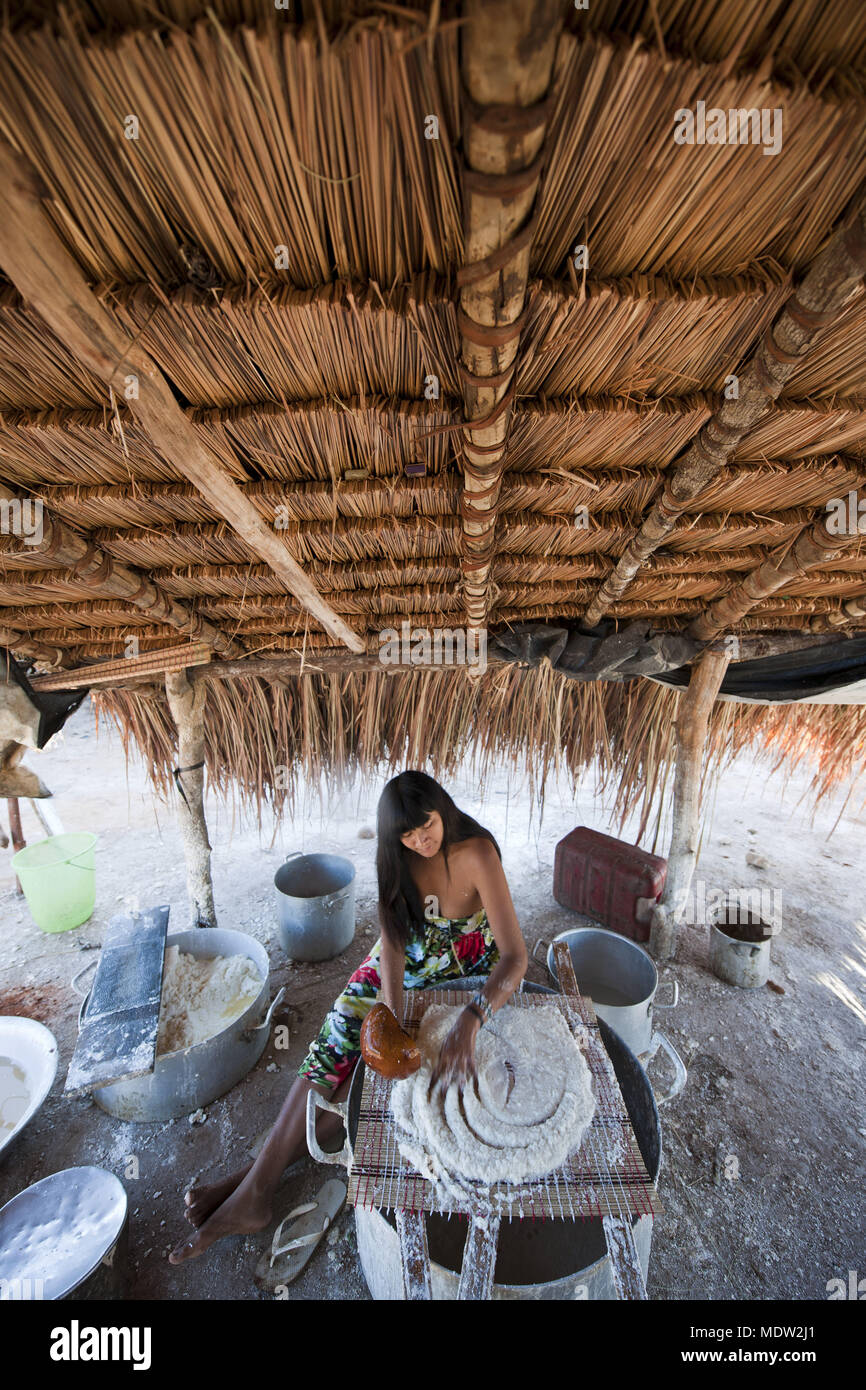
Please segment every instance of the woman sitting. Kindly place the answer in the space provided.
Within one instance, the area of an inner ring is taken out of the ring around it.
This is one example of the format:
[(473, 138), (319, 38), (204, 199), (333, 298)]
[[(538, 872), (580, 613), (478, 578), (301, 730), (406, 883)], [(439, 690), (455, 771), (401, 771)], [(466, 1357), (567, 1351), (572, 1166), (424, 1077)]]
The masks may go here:
[[(433, 1079), (434, 1085), (461, 1084), (475, 1072), (475, 1038), (484, 1021), (504, 1005), (519, 986), (529, 961), (493, 835), (459, 809), (445, 790), (425, 773), (406, 771), (393, 778), (385, 787), (377, 810), (377, 864), (381, 936), (340, 994), (308, 1052), (271, 1133), (255, 1161), (218, 1183), (193, 1186), (186, 1195), (186, 1216), (197, 1229), (192, 1239), (181, 1243), (168, 1258), (176, 1264), (199, 1255), (222, 1236), (260, 1230), (272, 1222), (274, 1196), (286, 1167), (306, 1153), (305, 1131), (307, 1095), (312, 1088), (331, 1100), (345, 1099), (360, 1052), (361, 1024), (380, 993), (397, 1020), (402, 1023), (402, 989), (443, 986), (461, 976), (487, 976), (483, 991), (462, 1011), (445, 1041)], [(323, 1114), (316, 1125), (319, 1142), (332, 1138), (341, 1121), (332, 1114)]]

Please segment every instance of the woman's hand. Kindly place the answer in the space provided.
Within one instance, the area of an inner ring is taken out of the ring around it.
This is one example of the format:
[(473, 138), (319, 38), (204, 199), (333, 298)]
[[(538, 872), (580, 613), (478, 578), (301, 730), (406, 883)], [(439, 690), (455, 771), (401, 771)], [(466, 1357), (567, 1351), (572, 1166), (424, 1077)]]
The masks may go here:
[(468, 1079), (476, 1080), (475, 1039), (482, 1023), (474, 1011), (467, 1008), (460, 1015), (443, 1042), (428, 1090), (428, 1097), (432, 1095), (438, 1084), (444, 1089), (454, 1081), (462, 1088)]

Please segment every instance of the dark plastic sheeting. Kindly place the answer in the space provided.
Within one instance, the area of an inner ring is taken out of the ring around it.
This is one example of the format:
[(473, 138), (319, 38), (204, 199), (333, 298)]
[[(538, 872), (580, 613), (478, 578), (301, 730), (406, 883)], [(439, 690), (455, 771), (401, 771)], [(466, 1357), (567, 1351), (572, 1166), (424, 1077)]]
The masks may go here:
[[(836, 642), (791, 653), (735, 663), (729, 666), (719, 693), (735, 698), (773, 703), (813, 699), (866, 680), (866, 637), (842, 639)], [(657, 682), (676, 687), (685, 687), (689, 683), (691, 667), (686, 666), (651, 677)]]

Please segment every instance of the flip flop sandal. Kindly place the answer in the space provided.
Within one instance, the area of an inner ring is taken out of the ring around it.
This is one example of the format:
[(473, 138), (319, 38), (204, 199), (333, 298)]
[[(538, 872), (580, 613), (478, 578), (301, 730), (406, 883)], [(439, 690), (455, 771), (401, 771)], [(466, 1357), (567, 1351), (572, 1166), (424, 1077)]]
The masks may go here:
[(291, 1283), (303, 1272), (319, 1244), (342, 1209), (347, 1195), (347, 1184), (339, 1179), (331, 1179), (324, 1184), (313, 1201), (296, 1206), (276, 1226), (269, 1246), (260, 1259), (256, 1268), (255, 1282), (258, 1287), (273, 1293), (278, 1286)]

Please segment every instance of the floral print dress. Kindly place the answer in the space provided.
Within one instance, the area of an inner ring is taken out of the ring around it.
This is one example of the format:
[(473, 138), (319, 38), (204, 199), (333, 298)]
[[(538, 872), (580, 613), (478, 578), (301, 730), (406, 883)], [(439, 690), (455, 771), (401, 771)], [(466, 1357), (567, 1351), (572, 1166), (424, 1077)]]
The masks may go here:
[[(488, 975), (500, 958), (485, 911), (481, 910), (470, 917), (456, 920), (429, 915), (421, 929), (411, 934), (405, 952), (404, 989), (433, 987), (465, 975)], [(376, 1000), (381, 984), (379, 964), (381, 940), (377, 940), (371, 951), (350, 978), (345, 989), (335, 1002), (299, 1070), (299, 1075), (316, 1084), (332, 1090), (339, 1086), (352, 1072), (360, 1054), (360, 1033), (363, 1020)]]

